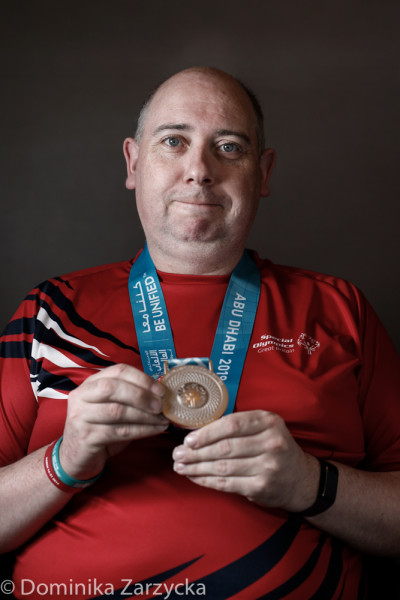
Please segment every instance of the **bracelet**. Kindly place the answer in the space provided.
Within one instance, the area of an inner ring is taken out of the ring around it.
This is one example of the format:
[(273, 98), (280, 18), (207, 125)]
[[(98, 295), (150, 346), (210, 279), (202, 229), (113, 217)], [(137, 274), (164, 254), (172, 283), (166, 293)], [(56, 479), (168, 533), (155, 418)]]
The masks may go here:
[(56, 444), (55, 440), (47, 449), (44, 458), (44, 466), (46, 474), (51, 482), (59, 489), (64, 492), (71, 494), (75, 494), (81, 490), (78, 488), (73, 488), (64, 484), (57, 476), (53, 467), (52, 462), (52, 453), (54, 448)]
[(338, 470), (335, 465), (322, 459), (318, 459), (320, 464), (320, 477), (317, 498), (311, 507), (303, 511), (294, 513), (296, 515), (302, 517), (311, 517), (319, 514), (323, 512), (333, 505), (334, 501), (335, 502), (338, 484)]
[(94, 478), (87, 480), (79, 480), (71, 477), (62, 469), (59, 458), (59, 449), (63, 436), (59, 440), (55, 441), (47, 448), (44, 459), (44, 463), (45, 471), (50, 481), (59, 489), (67, 493), (74, 494), (93, 484), (99, 478), (102, 473), (102, 471)]

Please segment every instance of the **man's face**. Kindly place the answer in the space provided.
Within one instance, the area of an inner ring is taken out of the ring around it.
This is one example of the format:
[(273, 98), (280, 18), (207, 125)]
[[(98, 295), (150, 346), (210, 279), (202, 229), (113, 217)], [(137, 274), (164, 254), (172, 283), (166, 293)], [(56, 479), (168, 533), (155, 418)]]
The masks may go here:
[(243, 245), (256, 212), (260, 195), (268, 195), (267, 185), (273, 158), (271, 150), (260, 159), (256, 131), (256, 118), (250, 101), (245, 93), (233, 79), (188, 70), (177, 75), (166, 82), (156, 94), (149, 108), (139, 146), (132, 140), (126, 140), (124, 146), (128, 169), (127, 187), (136, 190), (137, 209), (150, 247), (163, 251), (190, 244), (206, 250), (225, 244)]

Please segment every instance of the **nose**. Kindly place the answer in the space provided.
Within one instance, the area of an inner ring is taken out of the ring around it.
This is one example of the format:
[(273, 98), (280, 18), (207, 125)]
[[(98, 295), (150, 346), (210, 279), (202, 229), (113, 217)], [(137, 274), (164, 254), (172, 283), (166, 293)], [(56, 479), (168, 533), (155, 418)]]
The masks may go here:
[(191, 147), (186, 153), (185, 160), (184, 179), (186, 183), (194, 183), (198, 185), (211, 185), (214, 181), (214, 163), (212, 153), (210, 150), (205, 147)]

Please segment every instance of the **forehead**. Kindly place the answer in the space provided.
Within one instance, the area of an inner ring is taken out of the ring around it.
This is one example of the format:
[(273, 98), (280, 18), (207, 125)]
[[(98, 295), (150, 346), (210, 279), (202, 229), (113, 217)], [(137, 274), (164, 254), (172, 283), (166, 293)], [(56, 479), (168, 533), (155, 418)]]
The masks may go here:
[(251, 102), (246, 92), (236, 81), (228, 76), (211, 75), (198, 72), (184, 72), (171, 78), (160, 87), (151, 101), (144, 124), (144, 134), (151, 134), (159, 127), (166, 124), (183, 124), (188, 125), (193, 129), (230, 129), (243, 131), (252, 139), (256, 139), (256, 131), (257, 123), (255, 113)]

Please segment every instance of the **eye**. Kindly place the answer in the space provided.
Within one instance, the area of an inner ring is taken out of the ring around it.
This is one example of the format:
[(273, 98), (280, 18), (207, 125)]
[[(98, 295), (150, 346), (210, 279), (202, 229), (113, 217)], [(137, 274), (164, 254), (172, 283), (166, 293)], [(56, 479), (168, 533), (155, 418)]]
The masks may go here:
[(230, 142), (229, 142), (222, 144), (220, 147), (221, 150), (226, 153), (231, 153), (239, 150), (239, 148), (237, 144)]
[(163, 144), (164, 143), (168, 146), (173, 148), (179, 146), (180, 144), (180, 140), (178, 137), (170, 136), (163, 140)]
[(220, 143), (217, 147), (218, 151), (227, 159), (239, 159), (243, 155), (244, 151), (243, 147), (236, 142), (232, 141), (226, 141)]

